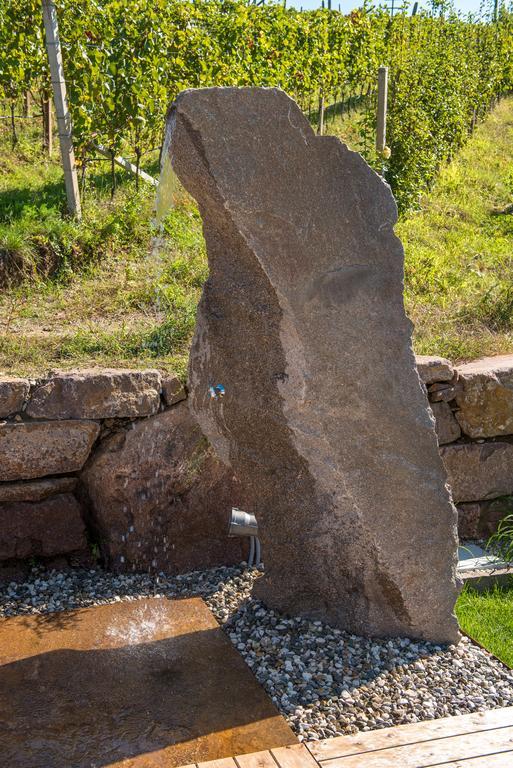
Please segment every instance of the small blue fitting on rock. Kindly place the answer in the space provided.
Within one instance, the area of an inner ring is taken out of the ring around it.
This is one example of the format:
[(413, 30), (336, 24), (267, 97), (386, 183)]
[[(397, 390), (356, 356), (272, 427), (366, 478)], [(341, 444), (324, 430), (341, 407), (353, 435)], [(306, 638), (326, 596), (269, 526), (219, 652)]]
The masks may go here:
[(210, 385), (209, 390), (210, 398), (218, 400), (223, 397), (225, 393), (225, 388), (221, 383), (216, 385)]

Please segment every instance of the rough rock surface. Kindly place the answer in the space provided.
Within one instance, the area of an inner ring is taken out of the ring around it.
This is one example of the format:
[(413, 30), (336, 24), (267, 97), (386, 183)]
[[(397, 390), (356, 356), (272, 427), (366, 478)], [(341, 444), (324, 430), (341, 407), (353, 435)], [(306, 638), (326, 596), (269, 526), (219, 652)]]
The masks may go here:
[(239, 562), (243, 557), (243, 544), (240, 539), (229, 539), (227, 535), (230, 510), (239, 501), (233, 476), (216, 457), (184, 402), (172, 409), (136, 424), (132, 429), (107, 438), (90, 460), (81, 477), (91, 505), (93, 521), (100, 535), (109, 566), (120, 571), (161, 570), (172, 573), (220, 564)]
[(161, 382), (160, 373), (155, 370), (138, 371), (134, 370), (93, 370), (56, 373), (39, 384), (32, 393), (26, 411), (28, 416), (35, 418), (56, 419), (80, 419), (129, 418), (142, 417), (154, 414), (159, 410)]
[(453, 378), (454, 373), (454, 369), (451, 362), (447, 359), (436, 356), (428, 356), (416, 355), (417, 370), (422, 381), (427, 386), (436, 382), (449, 381)]
[(456, 374), (450, 382), (438, 382), (428, 386), (428, 397), (431, 402), (449, 402), (455, 399), (459, 390), (460, 386), (457, 374)]
[[(454, 641), (459, 636), (453, 610), (455, 599), (456, 513), (447, 490), (432, 420), (420, 383), (411, 346), (411, 326), (403, 309), (403, 250), (393, 231), (397, 211), (390, 190), (362, 159), (334, 137), (317, 137), (295, 103), (278, 89), (228, 88), (182, 92), (169, 114), (166, 146), (179, 179), (198, 202), (203, 219), (210, 269), (200, 304), (189, 369), (190, 398), (202, 428), (223, 460), (233, 467), (257, 513), (266, 571), (257, 592), (267, 604), (290, 614), (302, 613), (361, 634), (414, 636), (439, 641)], [(210, 391), (220, 384), (226, 389), (223, 397)]]
[(0, 502), (5, 502), (28, 501), (32, 502), (41, 501), (57, 494), (72, 493), (76, 486), (78, 480), (74, 477), (61, 477), (51, 479), (20, 482), (6, 483), (0, 484)]
[(162, 395), (165, 405), (169, 407), (187, 398), (187, 394), (186, 391), (181, 381), (175, 376), (164, 377), (162, 381)]
[(440, 448), (440, 452), (447, 471), (449, 482), (455, 502), (465, 502), (491, 499), (506, 495), (513, 494), (513, 444), (502, 442), (492, 442), (488, 443), (472, 443), (449, 445)]
[(35, 556), (48, 557), (69, 552), (85, 549), (87, 545), (84, 524), (81, 516), (79, 504), (73, 495), (66, 493), (38, 502), (10, 502), (0, 503), (0, 560), (19, 559)]
[(442, 403), (431, 403), (431, 409), (435, 418), (435, 425), (436, 435), (438, 439), (438, 445), (444, 445), (447, 443), (452, 443), (461, 436), (461, 431), (460, 426), (454, 417), (454, 415), (448, 403), (440, 402)]
[(513, 514), (513, 496), (507, 496), (488, 501), (464, 503), (458, 505), (458, 530), (460, 538), (465, 539), (476, 539), (487, 538), (496, 531), (499, 523), (505, 516)]
[(99, 425), (94, 422), (82, 421), (62, 421), (58, 422), (6, 423), (0, 424), (0, 481), (31, 479), (49, 475), (70, 473), (81, 469), (99, 432)]
[(513, 434), (513, 355), (507, 355), (481, 359), (458, 367), (461, 386), (455, 397), (458, 407), (456, 416), (464, 433), (473, 438), (481, 438)]
[(458, 439), (461, 435), (461, 431), (458, 423), (455, 418), (451, 409), (447, 402), (436, 402), (431, 404), (431, 409), (435, 418), (435, 428), (437, 435), (439, 445), (450, 443)]
[(24, 404), (29, 392), (30, 386), (29, 381), (25, 379), (2, 377), (0, 380), (0, 418), (6, 418), (22, 410)]

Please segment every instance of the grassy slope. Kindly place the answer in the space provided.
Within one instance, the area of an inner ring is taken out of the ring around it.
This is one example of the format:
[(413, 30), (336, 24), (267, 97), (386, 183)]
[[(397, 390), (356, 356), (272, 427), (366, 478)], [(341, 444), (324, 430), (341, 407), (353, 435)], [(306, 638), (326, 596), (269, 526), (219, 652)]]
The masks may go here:
[[(118, 187), (112, 203), (110, 197), (110, 178), (103, 164), (89, 173), (85, 198), (83, 223), (79, 226), (62, 215), (64, 195), (61, 172), (56, 157), (50, 163), (34, 150), (38, 138), (28, 135), (14, 153), (10, 148), (5, 133), (0, 148), (2, 166), (0, 177), (0, 253), (20, 256), (24, 265), (41, 264), (47, 251), (52, 251), (50, 261), (59, 260), (58, 271), (50, 278), (37, 274), (34, 267), (31, 278), (0, 295), (0, 369), (15, 374), (29, 374), (57, 367), (92, 364), (143, 366), (151, 365), (183, 372), (199, 294), (207, 273), (200, 219), (192, 203), (184, 196), (177, 207), (165, 221), (163, 237), (156, 238), (152, 224), (154, 189), (144, 185), (137, 193), (133, 178), (122, 172), (118, 173)], [(147, 169), (156, 174), (156, 162)]]
[(448, 167), (443, 170), (434, 188), (426, 198), (421, 212), (409, 216), (398, 224), (397, 232), (404, 242), (406, 257), (406, 302), (408, 312), (415, 324), (415, 346), (418, 353), (438, 353), (457, 360), (473, 358), (482, 355), (513, 351), (513, 215), (492, 215), (493, 207), (503, 208), (513, 201), (513, 99), (504, 99), (478, 130), (474, 136)]
[[(165, 222), (165, 234), (157, 247), (151, 224), (154, 190), (146, 187), (136, 192), (133, 179), (120, 171), (116, 195), (111, 203), (107, 163), (97, 164), (88, 174), (83, 224), (78, 226), (61, 215), (64, 193), (57, 158), (48, 163), (39, 153), (40, 137), (34, 132), (23, 133), (19, 148), (11, 150), (7, 131), (0, 135), (0, 252), (19, 257), (24, 264), (58, 260), (58, 271), (50, 278), (34, 273), (22, 286), (0, 293), (0, 369), (15, 374), (37, 373), (49, 368), (91, 364), (141, 366), (152, 365), (184, 372), (196, 305), (207, 270), (199, 216), (186, 195)], [(451, 165), (443, 171), (437, 185), (425, 201), (423, 210), (402, 220), (397, 229), (405, 244), (407, 275), (406, 297), (408, 310), (416, 325), (415, 342), (417, 351), (439, 353), (458, 359), (513, 350), (512, 291), (513, 216), (491, 216), (491, 208), (513, 202), (513, 99), (503, 101)], [(330, 118), (326, 130), (344, 136), (352, 146), (356, 143), (355, 116)], [(146, 168), (156, 174), (156, 162)]]
[(461, 628), (469, 635), (485, 647), (509, 666), (513, 668), (513, 588), (496, 588), (482, 593), (468, 588), (464, 589), (457, 602), (456, 612)]

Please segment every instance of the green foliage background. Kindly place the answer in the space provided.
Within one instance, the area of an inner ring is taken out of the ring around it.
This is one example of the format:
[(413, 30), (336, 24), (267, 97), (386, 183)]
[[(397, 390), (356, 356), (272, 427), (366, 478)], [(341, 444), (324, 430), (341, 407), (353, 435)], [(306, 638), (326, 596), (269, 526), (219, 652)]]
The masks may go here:
[[(348, 15), (326, 10), (301, 12), (278, 5), (256, 6), (233, 0), (80, 0), (56, 0), (78, 158), (85, 156), (93, 139), (118, 152), (127, 149), (138, 157), (161, 143), (164, 114), (176, 94), (184, 88), (219, 85), (280, 86), (295, 98), (309, 112), (322, 92), (327, 101), (345, 102), (351, 96), (360, 96), (362, 146), (369, 162), (386, 174), (401, 209), (415, 206), (422, 191), (433, 181), (437, 170), (464, 142), (476, 120), (483, 116), (497, 97), (513, 88), (513, 16), (503, 8), (496, 22), (458, 18), (456, 14), (422, 13), (413, 18), (401, 13), (391, 18), (385, 10), (363, 8)], [(19, 102), (25, 91), (44, 96), (49, 93), (49, 77), (46, 62), (39, 0), (4, 0), (0, 6), (0, 100)], [(379, 65), (390, 66), (388, 134), (392, 155), (386, 163), (374, 153), (373, 142), (376, 79)]]

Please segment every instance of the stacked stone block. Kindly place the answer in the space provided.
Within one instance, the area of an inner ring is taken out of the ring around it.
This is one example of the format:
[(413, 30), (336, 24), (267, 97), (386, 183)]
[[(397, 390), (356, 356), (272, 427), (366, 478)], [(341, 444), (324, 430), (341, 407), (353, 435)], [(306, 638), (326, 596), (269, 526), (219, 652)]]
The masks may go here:
[(442, 456), (459, 515), (458, 527), (461, 538), (487, 538), (496, 528), (498, 523), (505, 515), (513, 513), (513, 355), (479, 359), (471, 363), (454, 366), (447, 359), (432, 357), (417, 357), (419, 375), (426, 386), (435, 421)]

